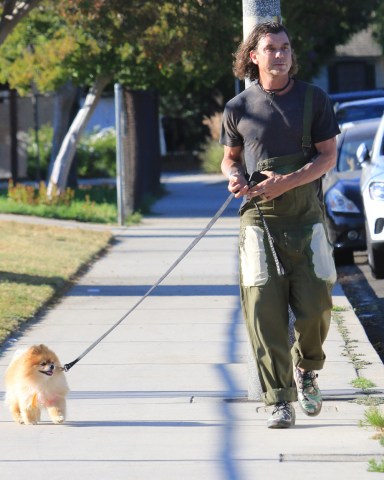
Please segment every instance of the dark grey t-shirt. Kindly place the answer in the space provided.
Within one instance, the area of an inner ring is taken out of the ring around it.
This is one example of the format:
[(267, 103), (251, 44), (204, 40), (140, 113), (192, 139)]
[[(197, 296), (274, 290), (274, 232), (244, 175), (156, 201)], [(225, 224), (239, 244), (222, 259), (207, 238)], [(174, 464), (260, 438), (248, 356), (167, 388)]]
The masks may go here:
[[(304, 81), (295, 80), (292, 88), (287, 94), (279, 96), (275, 95), (272, 101), (269, 95), (262, 91), (256, 82), (228, 102), (224, 111), (220, 143), (227, 146), (244, 146), (244, 159), (248, 173), (255, 172), (257, 161), (302, 152), (304, 102), (307, 85)], [(339, 133), (339, 129), (330, 100), (325, 92), (318, 87), (314, 86), (311, 133), (312, 144), (328, 140)], [(316, 150), (313, 146), (311, 156), (316, 155)]]

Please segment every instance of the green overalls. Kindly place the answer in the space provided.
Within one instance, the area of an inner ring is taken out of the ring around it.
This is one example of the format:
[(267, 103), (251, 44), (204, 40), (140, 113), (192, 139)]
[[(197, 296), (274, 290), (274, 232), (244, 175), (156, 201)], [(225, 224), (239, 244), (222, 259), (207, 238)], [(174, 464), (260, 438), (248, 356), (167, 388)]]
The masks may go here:
[[(283, 401), (297, 401), (297, 392), (293, 382), (293, 364), (307, 370), (319, 370), (323, 367), (325, 356), (322, 347), (329, 329), (332, 304), (331, 290), (336, 280), (336, 275), (331, 246), (328, 239), (323, 218), (322, 202), (319, 198), (316, 181), (288, 191), (274, 201), (262, 202), (255, 198), (242, 208), (241, 215), (239, 247), (240, 271), (240, 289), (242, 309), (255, 357), (264, 400), (267, 405)], [(283, 174), (295, 171), (309, 162), (304, 149), (301, 153), (273, 158), (258, 162), (258, 170), (268, 170)], [(283, 276), (278, 275), (276, 266), (255, 201), (263, 213), (285, 272)], [(310, 123), (312, 104), (312, 88), (308, 87), (305, 100), (303, 147), (310, 146)], [(295, 315), (295, 341), (291, 349), (288, 333), (289, 322), (288, 305)]]

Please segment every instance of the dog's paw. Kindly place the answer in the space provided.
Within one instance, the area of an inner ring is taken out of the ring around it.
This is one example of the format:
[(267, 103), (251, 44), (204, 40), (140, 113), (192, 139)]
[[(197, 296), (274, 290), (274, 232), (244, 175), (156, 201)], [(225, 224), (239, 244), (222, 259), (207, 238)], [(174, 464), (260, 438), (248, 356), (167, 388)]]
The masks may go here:
[(34, 419), (27, 419), (29, 420), (25, 420), (20, 423), (22, 423), (26, 425), (36, 425), (38, 424), (38, 420)]
[(59, 416), (52, 417), (52, 419), (53, 423), (57, 424), (61, 424), (64, 423), (65, 419), (66, 418), (62, 415), (57, 415)]

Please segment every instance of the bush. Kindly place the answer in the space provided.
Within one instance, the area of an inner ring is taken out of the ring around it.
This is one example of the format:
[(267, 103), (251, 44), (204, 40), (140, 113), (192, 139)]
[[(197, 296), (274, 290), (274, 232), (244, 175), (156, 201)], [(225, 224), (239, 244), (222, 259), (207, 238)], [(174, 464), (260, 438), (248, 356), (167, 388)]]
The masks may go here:
[[(81, 137), (76, 151), (77, 169), (78, 176), (82, 178), (94, 178), (115, 177), (116, 173), (116, 137), (114, 129), (105, 129), (101, 131), (96, 130), (89, 134), (85, 134)], [(52, 148), (53, 128), (49, 125), (42, 125), (39, 130), (40, 175), (37, 174), (37, 148), (35, 138), (35, 133), (33, 129), (28, 130), (26, 139), (27, 161), (27, 177), (34, 180), (39, 178), (46, 179), (49, 165)]]
[(27, 174), (28, 178), (33, 180), (46, 178), (48, 170), (52, 148), (53, 128), (47, 124), (40, 127), (38, 134), (39, 146), (39, 174), (38, 176), (37, 153), (37, 146), (35, 136), (35, 132), (32, 128), (28, 130), (25, 141), (26, 142), (27, 160)]
[[(38, 189), (29, 185), (15, 184), (9, 182), (7, 195), (4, 199), (4, 193), (0, 193), (0, 213), (13, 213), (27, 215), (34, 215), (49, 218), (57, 218), (74, 220), (87, 222), (108, 223), (115, 223), (117, 218), (116, 191), (116, 187), (91, 187), (81, 188), (75, 191), (69, 188), (59, 195), (48, 196), (45, 183), (41, 182)], [(127, 219), (127, 224), (138, 223), (142, 216), (137, 212)]]
[(89, 178), (116, 177), (116, 139), (115, 130), (111, 128), (100, 131), (95, 131), (82, 137), (77, 148), (77, 153), (78, 175), (83, 178)]
[(220, 133), (221, 129), (222, 115), (221, 113), (217, 113), (210, 117), (205, 118), (203, 123), (209, 128), (210, 134), (210, 139), (206, 143), (201, 154), (202, 164), (203, 171), (207, 173), (221, 173), (221, 162), (223, 158), (223, 146), (219, 144)]
[(40, 182), (38, 190), (33, 186), (18, 184), (14, 185), (12, 181), (9, 181), (8, 188), (8, 198), (17, 203), (25, 205), (64, 205), (69, 206), (73, 201), (75, 194), (74, 190), (68, 188), (59, 195), (54, 191), (52, 196), (48, 196), (46, 184), (44, 182)]
[(221, 173), (221, 162), (223, 158), (223, 146), (216, 141), (210, 140), (212, 141), (207, 142), (204, 149), (201, 154), (202, 164), (203, 171), (207, 173)]

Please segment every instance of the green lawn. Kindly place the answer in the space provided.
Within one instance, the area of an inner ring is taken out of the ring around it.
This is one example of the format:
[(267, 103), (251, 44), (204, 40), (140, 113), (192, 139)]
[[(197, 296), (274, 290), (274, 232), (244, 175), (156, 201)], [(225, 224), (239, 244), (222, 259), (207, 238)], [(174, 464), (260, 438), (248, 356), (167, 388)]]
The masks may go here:
[(112, 234), (107, 230), (98, 231), (75, 228), (69, 228), (26, 224), (9, 221), (0, 221), (0, 344), (10, 335), (35, 316), (39, 311), (43, 307), (63, 293), (83, 267), (93, 261), (103, 250), (107, 248), (112, 238)]

